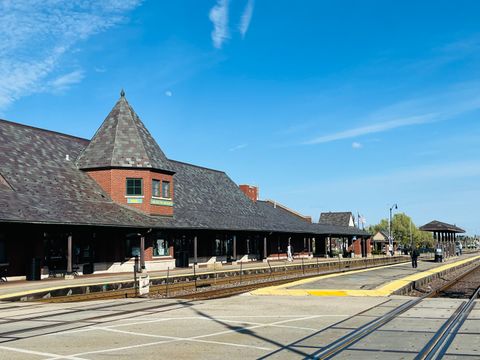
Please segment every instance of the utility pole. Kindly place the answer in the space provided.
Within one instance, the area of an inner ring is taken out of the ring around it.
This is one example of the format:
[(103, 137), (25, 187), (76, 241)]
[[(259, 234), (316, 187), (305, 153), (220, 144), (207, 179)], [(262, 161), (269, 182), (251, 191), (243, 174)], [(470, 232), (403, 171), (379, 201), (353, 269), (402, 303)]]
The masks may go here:
[(413, 242), (412, 227), (412, 221), (410, 217), (410, 222), (409, 226), (410, 236), (411, 248), (413, 251)]

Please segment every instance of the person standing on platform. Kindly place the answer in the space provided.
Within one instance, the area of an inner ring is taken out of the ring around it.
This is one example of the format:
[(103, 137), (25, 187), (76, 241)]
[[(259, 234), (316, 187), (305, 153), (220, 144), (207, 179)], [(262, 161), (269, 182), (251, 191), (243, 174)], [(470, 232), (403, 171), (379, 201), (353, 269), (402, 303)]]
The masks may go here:
[(419, 254), (419, 253), (416, 247), (414, 247), (411, 252), (412, 266), (412, 268), (417, 268), (417, 261)]
[(287, 250), (287, 257), (289, 262), (292, 262), (293, 260), (292, 250), (292, 246), (289, 244), (288, 243)]

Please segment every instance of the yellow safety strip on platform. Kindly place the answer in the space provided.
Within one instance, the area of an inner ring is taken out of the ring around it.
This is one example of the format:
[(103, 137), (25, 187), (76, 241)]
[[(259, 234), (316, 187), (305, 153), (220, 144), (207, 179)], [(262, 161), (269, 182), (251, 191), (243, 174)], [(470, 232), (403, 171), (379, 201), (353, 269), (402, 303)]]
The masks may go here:
[(301, 296), (334, 296), (338, 297), (343, 296), (388, 296), (412, 282), (457, 266), (478, 260), (480, 256), (476, 256), (452, 263), (444, 265), (428, 270), (410, 275), (401, 279), (395, 280), (391, 282), (372, 290), (346, 289), (288, 289), (288, 288), (329, 278), (376, 270), (406, 264), (404, 263), (366, 269), (350, 271), (345, 273), (332, 274), (328, 275), (321, 275), (317, 277), (295, 281), (290, 283), (258, 289), (251, 292), (252, 295)]
[[(98, 282), (84, 283), (72, 284), (43, 288), (39, 288), (18, 292), (11, 293), (0, 295), (0, 300), (27, 296), (30, 295), (47, 292), (69, 288), (73, 288), (93, 286), (98, 286), (115, 284), (127, 282), (133, 282), (133, 279), (124, 279), (120, 280), (106, 280)], [(197, 272), (195, 275), (194, 272), (173, 275), (169, 276), (169, 279), (173, 279), (179, 277), (184, 277), (205, 275), (225, 273), (235, 271), (240, 271), (240, 268), (234, 270), (228, 269), (203, 272)], [(271, 268), (281, 268), (297, 266), (301, 265), (301, 263), (292, 263), (288, 264), (278, 264), (270, 265)], [(270, 268), (268, 266), (257, 266), (255, 267), (246, 267), (242, 270), (247, 271), (261, 270)], [(149, 276), (151, 280), (166, 279), (166, 275)], [(314, 265), (318, 263), (316, 261), (304, 261), (304, 265)], [(9, 286), (2, 285), (3, 288), (13, 288), (18, 286), (16, 285)], [(319, 262), (319, 264), (324, 264), (328, 262)], [(397, 264), (387, 266), (394, 266), (399, 264)], [(350, 259), (345, 260), (349, 261)]]

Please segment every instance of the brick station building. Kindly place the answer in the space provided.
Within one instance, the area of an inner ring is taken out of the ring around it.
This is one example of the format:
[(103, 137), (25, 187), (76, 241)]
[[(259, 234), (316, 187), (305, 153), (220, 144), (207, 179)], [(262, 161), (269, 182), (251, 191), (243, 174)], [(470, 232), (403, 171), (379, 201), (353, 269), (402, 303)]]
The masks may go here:
[(217, 261), (249, 261), (286, 258), (286, 246), (290, 243), (298, 256), (326, 256), (327, 242), (332, 236), (347, 238), (353, 248), (371, 248), (365, 244), (369, 234), (354, 227), (339, 226), (311, 222), (311, 218), (303, 216), (273, 201), (258, 200), (258, 188), (246, 185), (238, 186), (223, 172), (168, 159), (127, 101), (122, 90), (121, 97), (90, 141), (69, 135), (0, 120), (0, 270), (11, 279), (27, 276), (32, 263), (40, 264), (43, 277), (58, 272), (98, 273), (131, 271), (134, 257), (139, 256), (147, 270), (163, 270)]

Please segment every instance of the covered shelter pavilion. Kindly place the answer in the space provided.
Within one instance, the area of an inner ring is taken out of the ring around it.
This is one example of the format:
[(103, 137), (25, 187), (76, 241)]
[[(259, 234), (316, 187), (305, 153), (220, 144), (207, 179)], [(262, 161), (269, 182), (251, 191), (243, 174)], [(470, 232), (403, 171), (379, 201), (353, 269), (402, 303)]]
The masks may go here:
[(432, 232), (437, 245), (437, 247), (443, 247), (446, 256), (452, 256), (455, 252), (455, 248), (456, 234), (461, 233), (465, 233), (465, 230), (455, 225), (450, 224), (434, 220), (418, 228), (422, 231)]

